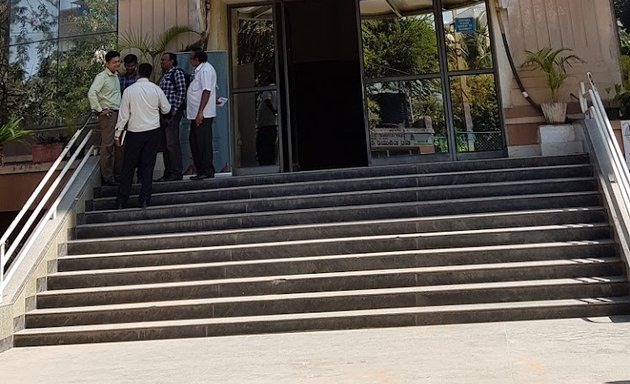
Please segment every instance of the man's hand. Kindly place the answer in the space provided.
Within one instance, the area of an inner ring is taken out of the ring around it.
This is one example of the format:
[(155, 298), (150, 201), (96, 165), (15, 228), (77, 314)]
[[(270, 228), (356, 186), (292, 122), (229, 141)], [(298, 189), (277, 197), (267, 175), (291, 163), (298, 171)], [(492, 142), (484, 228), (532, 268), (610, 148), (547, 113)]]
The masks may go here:
[(111, 114), (111, 110), (108, 108), (106, 108), (101, 111), (100, 115), (108, 116), (108, 118)]
[(121, 146), (122, 148), (121, 140), (120, 142), (120, 137), (116, 138), (115, 139), (115, 146), (120, 148)]
[(203, 123), (204, 118), (202, 113), (198, 113), (195, 120), (196, 125), (199, 126)]

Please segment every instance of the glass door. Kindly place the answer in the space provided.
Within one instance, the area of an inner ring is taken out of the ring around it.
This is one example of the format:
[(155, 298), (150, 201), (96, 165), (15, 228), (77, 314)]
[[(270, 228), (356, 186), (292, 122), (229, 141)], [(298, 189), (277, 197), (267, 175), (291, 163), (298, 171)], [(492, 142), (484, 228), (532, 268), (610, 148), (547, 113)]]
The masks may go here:
[(260, 5), (230, 8), (230, 38), (231, 86), (232, 144), (234, 156), (234, 174), (274, 173), (279, 171), (283, 156), (282, 145), (282, 137), (279, 133), (282, 109), (278, 99), (278, 76), (276, 48), (277, 34), (273, 4), (264, 4)]

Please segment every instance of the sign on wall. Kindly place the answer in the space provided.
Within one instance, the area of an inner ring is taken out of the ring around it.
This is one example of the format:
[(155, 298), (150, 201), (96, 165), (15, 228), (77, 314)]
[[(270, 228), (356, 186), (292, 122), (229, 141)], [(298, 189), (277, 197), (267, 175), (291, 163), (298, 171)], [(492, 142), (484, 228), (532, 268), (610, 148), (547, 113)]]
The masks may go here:
[(456, 18), (454, 19), (454, 23), (455, 31), (461, 33), (474, 31), (475, 27), (475, 19), (472, 17), (465, 17), (461, 18)]

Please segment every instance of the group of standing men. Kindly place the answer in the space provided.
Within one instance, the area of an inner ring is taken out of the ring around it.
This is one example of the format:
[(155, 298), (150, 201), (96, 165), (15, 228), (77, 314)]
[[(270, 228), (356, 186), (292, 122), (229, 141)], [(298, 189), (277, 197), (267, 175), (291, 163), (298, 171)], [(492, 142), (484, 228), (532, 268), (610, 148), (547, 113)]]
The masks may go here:
[(182, 180), (183, 171), (182, 154), (179, 138), (179, 124), (184, 115), (191, 123), (189, 138), (193, 160), (197, 173), (191, 180), (201, 180), (214, 177), (212, 134), (212, 126), (216, 111), (216, 89), (217, 77), (215, 69), (207, 62), (207, 55), (201, 48), (190, 52), (190, 62), (195, 69), (190, 85), (183, 70), (177, 67), (177, 57), (169, 52), (163, 54), (160, 61), (162, 74), (156, 85), (149, 80), (153, 70), (150, 64), (138, 64), (137, 56), (130, 54), (124, 60), (126, 73), (119, 75), (118, 70), (121, 63), (119, 52), (111, 51), (105, 55), (105, 69), (96, 76), (88, 92), (88, 97), (92, 109), (99, 117), (99, 128), (96, 134), (99, 138), (100, 168), (103, 185), (118, 186), (117, 207), (127, 208), (134, 171), (137, 168), (141, 186), (138, 205), (144, 208), (150, 204), (153, 173), (157, 154), (162, 146), (164, 155), (165, 173), (158, 181), (169, 181)]

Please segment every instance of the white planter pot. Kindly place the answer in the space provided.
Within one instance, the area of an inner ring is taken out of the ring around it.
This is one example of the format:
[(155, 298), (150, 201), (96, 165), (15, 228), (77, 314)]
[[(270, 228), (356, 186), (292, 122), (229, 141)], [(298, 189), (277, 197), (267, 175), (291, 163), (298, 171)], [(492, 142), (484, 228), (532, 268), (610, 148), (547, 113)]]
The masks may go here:
[(539, 126), (539, 140), (542, 156), (554, 156), (574, 154), (584, 153), (583, 141), (581, 140), (580, 135), (576, 135), (575, 126), (568, 124), (564, 124), (560, 125), (543, 125)]
[(567, 103), (545, 103), (540, 105), (541, 106), (546, 122), (553, 124), (561, 124), (565, 122), (566, 118)]

